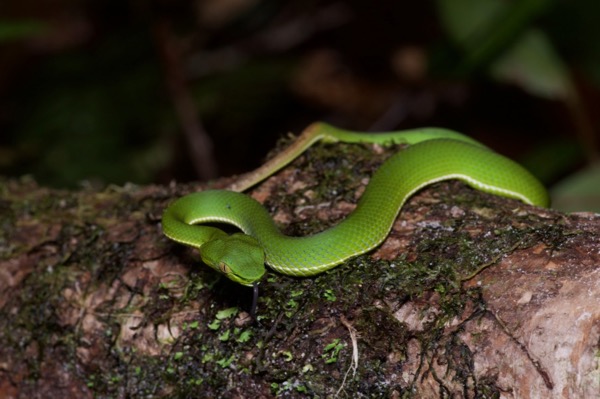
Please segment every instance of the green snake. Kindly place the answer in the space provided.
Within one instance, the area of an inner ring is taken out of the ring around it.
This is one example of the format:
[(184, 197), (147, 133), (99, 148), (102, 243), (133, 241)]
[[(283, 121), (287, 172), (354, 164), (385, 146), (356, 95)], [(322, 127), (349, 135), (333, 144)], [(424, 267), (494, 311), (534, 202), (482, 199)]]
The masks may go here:
[[(198, 249), (204, 263), (236, 282), (248, 286), (256, 284), (265, 273), (265, 263), (277, 272), (294, 276), (310, 276), (323, 272), (376, 247), (385, 239), (402, 207), (409, 197), (427, 185), (444, 180), (457, 179), (478, 190), (519, 200), (527, 204), (545, 207), (549, 206), (549, 196), (541, 183), (520, 165), (496, 153), (469, 137), (447, 129), (427, 128), (377, 134), (358, 133), (340, 129), (324, 123), (314, 123), (287, 149), (255, 171), (245, 176), (227, 190), (208, 190), (187, 195), (176, 200), (165, 210), (162, 220), (163, 233), (172, 240)], [(240, 192), (264, 179), (290, 162), (318, 140), (333, 142), (405, 143), (410, 146), (387, 159), (373, 175), (354, 211), (336, 226), (322, 232), (304, 237), (290, 237), (282, 234), (267, 211), (259, 202)], [(201, 225), (208, 223), (223, 223), (235, 225), (243, 232), (230, 235), (213, 226)]]

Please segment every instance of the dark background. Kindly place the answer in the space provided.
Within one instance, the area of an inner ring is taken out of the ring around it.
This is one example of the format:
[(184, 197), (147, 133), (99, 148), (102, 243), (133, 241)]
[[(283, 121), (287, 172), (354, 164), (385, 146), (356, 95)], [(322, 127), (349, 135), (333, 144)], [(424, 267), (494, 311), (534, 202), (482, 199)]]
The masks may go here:
[(107, 0), (7, 0), (0, 2), (0, 175), (13, 178), (31, 174), (40, 184), (62, 188), (132, 183), (141, 184), (201, 180), (243, 172), (258, 166), (277, 139), (290, 131), (297, 133), (314, 120), (324, 120), (346, 128), (369, 131), (394, 130), (435, 125), (456, 129), (472, 136), (525, 165), (554, 191), (555, 207), (589, 211), (600, 207), (600, 174), (597, 167), (600, 87), (600, 2), (593, 0), (442, 0), (438, 1), (214, 0), (139, 1)]

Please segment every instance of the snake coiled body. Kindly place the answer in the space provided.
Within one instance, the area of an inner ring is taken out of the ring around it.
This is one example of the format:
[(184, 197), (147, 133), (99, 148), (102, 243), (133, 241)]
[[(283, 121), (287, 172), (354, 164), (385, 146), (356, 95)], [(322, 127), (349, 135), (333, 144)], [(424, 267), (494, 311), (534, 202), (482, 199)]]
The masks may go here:
[[(199, 248), (202, 253), (205, 242), (224, 239), (223, 233), (215, 228), (198, 224), (221, 222), (235, 225), (254, 240), (264, 253), (265, 261), (271, 268), (281, 273), (297, 276), (310, 276), (332, 268), (350, 258), (366, 252), (378, 246), (388, 234), (403, 205), (410, 196), (424, 187), (443, 180), (458, 179), (478, 190), (519, 200), (531, 205), (548, 206), (549, 202), (547, 192), (537, 179), (515, 162), (492, 151), (471, 139), (454, 132), (440, 130), (432, 136), (422, 135), (425, 141), (419, 141), (419, 134), (409, 140), (413, 144), (389, 158), (374, 174), (353, 212), (337, 225), (322, 232), (307, 237), (289, 237), (281, 233), (264, 207), (252, 198), (240, 193), (226, 190), (210, 190), (188, 195), (177, 200), (165, 212), (163, 218), (164, 233), (170, 238), (181, 243)], [(235, 281), (248, 285), (254, 283), (265, 271), (250, 270), (248, 266), (220, 264), (218, 259), (212, 267), (223, 272)], [(322, 125), (326, 129), (334, 129), (327, 125)], [(228, 247), (225, 242), (221, 247)]]

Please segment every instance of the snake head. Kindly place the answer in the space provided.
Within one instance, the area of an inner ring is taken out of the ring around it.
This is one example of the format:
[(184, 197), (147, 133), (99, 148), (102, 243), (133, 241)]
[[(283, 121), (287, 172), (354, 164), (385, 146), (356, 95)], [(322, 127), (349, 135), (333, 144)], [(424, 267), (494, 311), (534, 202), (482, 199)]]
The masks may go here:
[(221, 273), (233, 281), (247, 286), (251, 286), (262, 278), (265, 272), (265, 256), (264, 251), (256, 239), (245, 234), (240, 233), (236, 233), (231, 235), (211, 240), (203, 244), (200, 248), (200, 254), (204, 263)]

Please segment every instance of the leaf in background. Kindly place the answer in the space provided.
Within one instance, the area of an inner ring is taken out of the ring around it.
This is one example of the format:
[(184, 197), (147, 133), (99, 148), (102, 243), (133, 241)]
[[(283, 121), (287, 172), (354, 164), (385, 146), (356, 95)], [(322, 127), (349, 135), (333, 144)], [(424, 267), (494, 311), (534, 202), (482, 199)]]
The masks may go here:
[(483, 30), (502, 13), (505, 7), (505, 2), (501, 0), (438, 0), (437, 4), (440, 18), (447, 32), (455, 42), (459, 43), (463, 47), (468, 47), (467, 43), (474, 35)]
[(538, 29), (528, 29), (519, 39), (504, 55), (491, 65), (491, 75), (498, 80), (516, 84), (533, 95), (545, 98), (566, 100), (572, 93), (572, 85), (569, 73), (566, 67), (545, 34)]
[(465, 75), (473, 71), (484, 70), (497, 81), (518, 86), (531, 95), (541, 98), (561, 100), (569, 110), (574, 124), (577, 140), (563, 145), (548, 140), (538, 143), (532, 157), (524, 161), (531, 171), (543, 181), (552, 181), (577, 165), (584, 154), (590, 162), (596, 159), (596, 140), (590, 119), (582, 106), (582, 102), (574, 85), (569, 69), (545, 32), (537, 28), (533, 27), (538, 16), (554, 7), (556, 3), (552, 0), (527, 0), (517, 1), (483, 0), (438, 0), (438, 8), (441, 20), (450, 36), (462, 51), (462, 59), (458, 60), (460, 72)]
[(488, 66), (491, 76), (497, 80), (517, 85), (533, 95), (545, 98), (556, 98), (567, 99), (572, 93), (572, 85), (568, 70), (545, 33), (537, 29), (528, 27), (533, 17), (539, 14), (550, 2), (546, 0), (530, 0), (514, 2), (495, 0), (439, 0), (438, 5), (442, 22), (453, 39), (463, 50), (467, 70), (480, 68), (482, 63), (490, 61)]
[(551, 191), (552, 203), (552, 208), (556, 209), (563, 212), (570, 212), (583, 211), (600, 213), (600, 165), (596, 164), (569, 176), (562, 181), (555, 185)]
[(0, 42), (6, 42), (38, 35), (42, 33), (46, 30), (46, 24), (35, 21), (8, 21), (0, 21)]
[(496, 0), (438, 0), (438, 9), (440, 13), (440, 18), (450, 36), (463, 51), (463, 56), (459, 63), (458, 70), (465, 75), (475, 70), (485, 68), (494, 62), (520, 38), (521, 34), (529, 28), (536, 17), (548, 8), (552, 4), (552, 0), (522, 0), (509, 2)]

